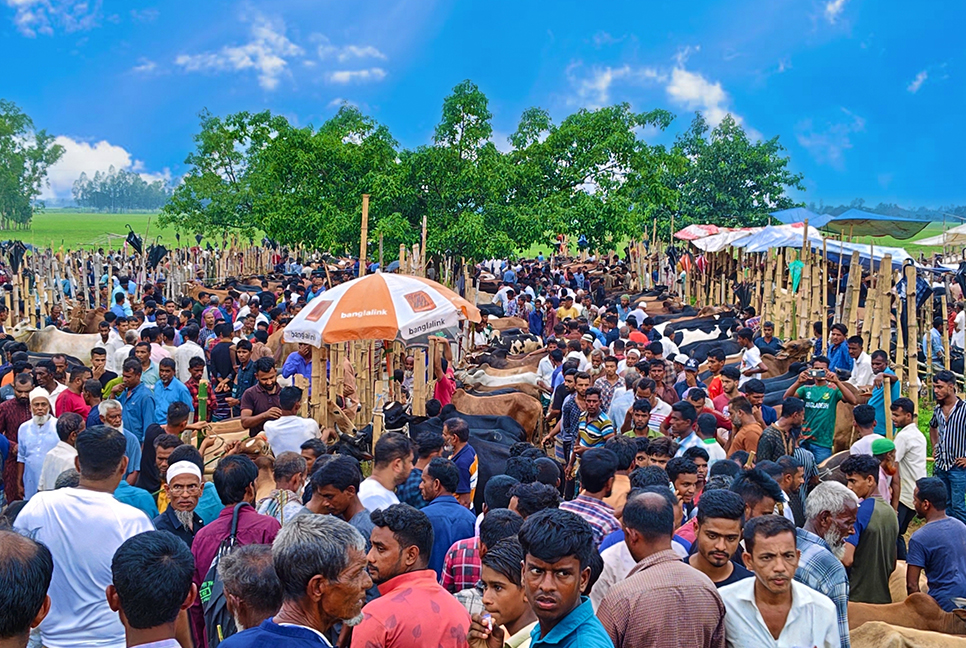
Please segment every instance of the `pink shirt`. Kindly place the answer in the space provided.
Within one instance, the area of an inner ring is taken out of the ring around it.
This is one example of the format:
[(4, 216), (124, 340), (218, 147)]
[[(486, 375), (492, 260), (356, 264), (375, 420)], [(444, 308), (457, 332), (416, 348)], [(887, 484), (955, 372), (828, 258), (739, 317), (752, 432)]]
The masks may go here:
[(444, 377), (437, 380), (434, 390), (434, 398), (439, 401), (441, 406), (444, 406), (451, 403), (452, 397), (456, 390), (456, 385), (452, 367), (447, 367)]

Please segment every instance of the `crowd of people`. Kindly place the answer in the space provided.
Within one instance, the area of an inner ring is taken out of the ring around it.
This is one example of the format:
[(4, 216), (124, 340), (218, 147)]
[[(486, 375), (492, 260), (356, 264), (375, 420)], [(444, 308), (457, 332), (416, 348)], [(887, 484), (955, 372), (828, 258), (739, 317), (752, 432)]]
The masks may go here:
[[(204, 293), (187, 302), (108, 318), (88, 370), (56, 357), (33, 366), (15, 341), (4, 345), (9, 361), (0, 371), (0, 422), (8, 530), (0, 531), (0, 641), (19, 647), (212, 646), (487, 647), (849, 646), (848, 603), (891, 603), (890, 579), (899, 560), (906, 560), (906, 592), (919, 592), (923, 575), (937, 607), (951, 611), (966, 592), (966, 413), (950, 372), (934, 375), (936, 407), (928, 427), (936, 467), (927, 476), (927, 437), (918, 429), (916, 404), (902, 396), (885, 351), (864, 352), (861, 339), (837, 322), (814, 340), (814, 356), (774, 408), (764, 404), (763, 355), (783, 348), (772, 324), (745, 310), (737, 336), (743, 354), (736, 365), (712, 349), (704, 373), (628, 294), (608, 298), (634, 280), (620, 263), (602, 277), (597, 270), (549, 271), (539, 258), (534, 264), (500, 265), (498, 300), (506, 313), (526, 319), (548, 348), (537, 372), (548, 389), (546, 438), (512, 444), (502, 472), (482, 471), (468, 422), (451, 408), (452, 355), (437, 353), (436, 387), (426, 412), (440, 421), (441, 433), (386, 432), (373, 444), (371, 465), (332, 451), (328, 431), (301, 415), (302, 389), (279, 386), (275, 357), (262, 351), (273, 326), (325, 288), (313, 275), (311, 295), (286, 285), (248, 299), (245, 313)], [(208, 480), (210, 441), (187, 443), (212, 420), (237, 416), (253, 438), (229, 445)], [(839, 402), (853, 408), (850, 453), (837, 467), (838, 477), (821, 480), (818, 467), (832, 455)], [(311, 375), (311, 351), (303, 347), (282, 361), (282, 375)], [(474, 345), (487, 346), (492, 332), (486, 319), (474, 328)], [(350, 364), (342, 404), (353, 404)], [(120, 311), (131, 295), (120, 283)], [(413, 377), (410, 358), (399, 379)], [(923, 522), (906, 541), (915, 517)]]

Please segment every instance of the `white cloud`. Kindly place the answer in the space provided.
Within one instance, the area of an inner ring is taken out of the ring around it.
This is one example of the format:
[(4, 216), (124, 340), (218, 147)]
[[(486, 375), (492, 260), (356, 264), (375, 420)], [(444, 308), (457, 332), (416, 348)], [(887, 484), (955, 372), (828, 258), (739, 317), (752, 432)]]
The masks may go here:
[(388, 75), (382, 68), (375, 67), (373, 68), (358, 70), (340, 70), (329, 73), (328, 79), (331, 83), (342, 84), (348, 84), (356, 82), (377, 82), (382, 80)]
[(839, 171), (845, 170), (845, 152), (853, 147), (852, 136), (857, 133), (863, 132), (865, 128), (865, 119), (843, 108), (841, 110), (847, 120), (833, 123), (827, 123), (823, 129), (816, 128), (812, 120), (807, 119), (797, 125), (797, 140), (813, 157), (820, 164), (826, 164)]
[(912, 93), (916, 94), (928, 78), (928, 74), (927, 70), (923, 70), (918, 73), (913, 81), (909, 84), (907, 88), (908, 92)]
[(15, 10), (14, 23), (22, 35), (34, 38), (38, 33), (50, 36), (54, 34), (55, 28), (63, 28), (67, 33), (89, 29), (95, 26), (101, 12), (102, 0), (3, 0), (6, 5)]
[(315, 38), (320, 42), (317, 51), (319, 58), (323, 60), (334, 59), (343, 63), (350, 60), (357, 59), (372, 59), (387, 60), (387, 56), (375, 47), (370, 45), (355, 45), (351, 44), (340, 47), (332, 44), (327, 37), (318, 34)]
[(244, 45), (223, 47), (219, 50), (190, 55), (186, 54), (179, 55), (174, 62), (188, 72), (224, 72), (253, 70), (257, 73), (260, 86), (266, 90), (274, 90), (278, 85), (281, 77), (287, 73), (288, 59), (302, 56), (305, 51), (285, 36), (285, 25), (279, 20), (270, 20), (258, 15), (252, 24), (252, 40)]
[(825, 5), (824, 13), (826, 18), (830, 24), (834, 24), (837, 22), (838, 18), (843, 11), (847, 0), (829, 0)]
[(158, 68), (157, 63), (143, 57), (138, 60), (138, 65), (132, 68), (132, 72), (143, 74), (149, 74), (156, 71)]
[(83, 172), (92, 178), (98, 170), (105, 174), (112, 165), (117, 170), (126, 170), (136, 172), (149, 182), (159, 179), (170, 181), (172, 173), (167, 168), (157, 174), (147, 171), (143, 162), (137, 160), (123, 147), (112, 144), (105, 140), (90, 142), (75, 139), (63, 135), (55, 138), (55, 142), (64, 147), (64, 154), (59, 161), (48, 170), (49, 186), (44, 188), (41, 197), (46, 200), (57, 199), (70, 199), (73, 184)]
[(610, 102), (610, 93), (612, 85), (618, 81), (642, 82), (649, 80), (655, 80), (662, 81), (665, 77), (657, 69), (648, 67), (640, 68), (633, 68), (627, 64), (617, 69), (609, 66), (592, 68), (590, 75), (582, 78), (577, 76), (576, 72), (583, 65), (578, 62), (568, 67), (567, 74), (576, 91), (576, 98), (570, 102), (594, 109), (602, 107)]
[(144, 23), (150, 23), (157, 19), (160, 13), (157, 9), (149, 8), (141, 10), (134, 9), (130, 11), (131, 16), (134, 21)]
[(655, 85), (664, 89), (670, 102), (689, 111), (700, 111), (713, 129), (729, 114), (741, 125), (752, 139), (763, 139), (759, 132), (744, 124), (743, 118), (730, 110), (730, 98), (720, 82), (712, 82), (700, 73), (685, 68), (691, 53), (700, 51), (700, 47), (688, 46), (678, 51), (673, 58), (674, 64), (669, 70), (652, 67), (633, 67), (626, 64), (620, 67), (593, 67), (589, 75), (579, 75), (582, 64), (577, 62), (570, 65), (566, 72), (576, 95), (570, 99), (570, 103), (594, 109), (610, 104), (612, 89), (619, 83), (634, 85)]

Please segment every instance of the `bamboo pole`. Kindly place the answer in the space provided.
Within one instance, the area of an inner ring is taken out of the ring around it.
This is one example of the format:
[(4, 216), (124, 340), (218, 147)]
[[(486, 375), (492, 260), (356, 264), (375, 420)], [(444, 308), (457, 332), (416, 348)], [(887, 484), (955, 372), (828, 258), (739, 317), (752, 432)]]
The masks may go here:
[(891, 407), (892, 405), (892, 394), (890, 381), (884, 377), (883, 382), (883, 399), (884, 413), (886, 432), (886, 437), (890, 440), (894, 438), (894, 431), (892, 421)]
[[(907, 264), (904, 270), (906, 280), (907, 312), (907, 323), (909, 331), (909, 339), (907, 344), (909, 379), (909, 396), (917, 406), (918, 412), (919, 383), (918, 364), (918, 331), (915, 296), (916, 286), (916, 274), (915, 265)], [(927, 362), (932, 361), (928, 357)]]
[(896, 357), (895, 368), (895, 372), (900, 382), (900, 395), (904, 392), (902, 388), (903, 384), (903, 377), (906, 375), (905, 370), (906, 363), (905, 340), (905, 334), (902, 328), (902, 323), (904, 316), (904, 305), (907, 301), (900, 298), (896, 300), (897, 330)]
[[(823, 237), (823, 254), (821, 262), (821, 307), (820, 320), (823, 324), (823, 331), (827, 328), (828, 314), (829, 270), (828, 266), (827, 239)], [(837, 293), (838, 288), (837, 284), (835, 288)]]
[(427, 215), (425, 212), (423, 215), (421, 231), (421, 241), (419, 261), (420, 263), (419, 276), (426, 277), (426, 259), (427, 237)]
[(416, 348), (413, 353), (414, 359), (414, 374), (412, 404), (412, 412), (414, 416), (426, 416), (426, 411), (425, 407), (426, 401), (426, 384), (427, 380), (426, 375), (426, 351), (420, 348)]
[(948, 278), (944, 276), (944, 283), (945, 289), (943, 297), (941, 301), (941, 311), (943, 322), (942, 335), (943, 333), (944, 359), (944, 367), (946, 371), (950, 370), (950, 342), (948, 328), (948, 304), (949, 288), (950, 284)]
[(368, 228), (369, 194), (362, 194), (362, 201), (361, 239), (360, 243), (359, 264), (359, 278), (365, 276), (366, 272), (366, 260), (367, 250)]
[(324, 372), (324, 362), (321, 348), (312, 346), (312, 354), (311, 381), (309, 387), (309, 394), (307, 399), (303, 399), (303, 403), (307, 401), (311, 404), (310, 411), (311, 414), (324, 429), (328, 424), (327, 407), (320, 407), (323, 400), (321, 376)]
[(880, 265), (881, 280), (878, 286), (879, 295), (877, 303), (879, 327), (875, 329), (878, 335), (878, 348), (889, 352), (891, 346), (892, 326), (891, 299), (894, 274), (892, 268), (892, 262), (891, 255), (885, 254)]
[[(932, 393), (933, 375), (933, 368), (932, 355), (933, 351), (932, 342), (932, 323), (934, 311), (934, 300), (931, 295), (927, 301), (926, 316), (926, 326), (925, 330), (929, 332), (926, 335), (926, 342), (924, 351), (926, 360), (926, 390), (927, 394)], [(945, 320), (943, 327), (945, 329)]]

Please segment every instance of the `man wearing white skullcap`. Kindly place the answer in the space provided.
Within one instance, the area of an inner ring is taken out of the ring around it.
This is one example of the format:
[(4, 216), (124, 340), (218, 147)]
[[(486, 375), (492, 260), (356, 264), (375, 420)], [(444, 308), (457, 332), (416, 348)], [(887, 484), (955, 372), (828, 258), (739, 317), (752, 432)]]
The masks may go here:
[(154, 524), (157, 530), (169, 531), (180, 538), (190, 549), (195, 535), (204, 524), (200, 516), (195, 513), (203, 488), (202, 472), (196, 463), (188, 460), (182, 460), (169, 465), (166, 474), (166, 481), (163, 486), (169, 502), (166, 510), (154, 519)]
[(24, 494), (24, 499), (30, 499), (37, 491), (45, 457), (49, 451), (56, 447), (60, 440), (56, 431), (56, 419), (51, 416), (52, 409), (49, 392), (43, 388), (37, 387), (30, 392), (29, 400), (32, 418), (19, 426), (18, 435), (18, 475)]

